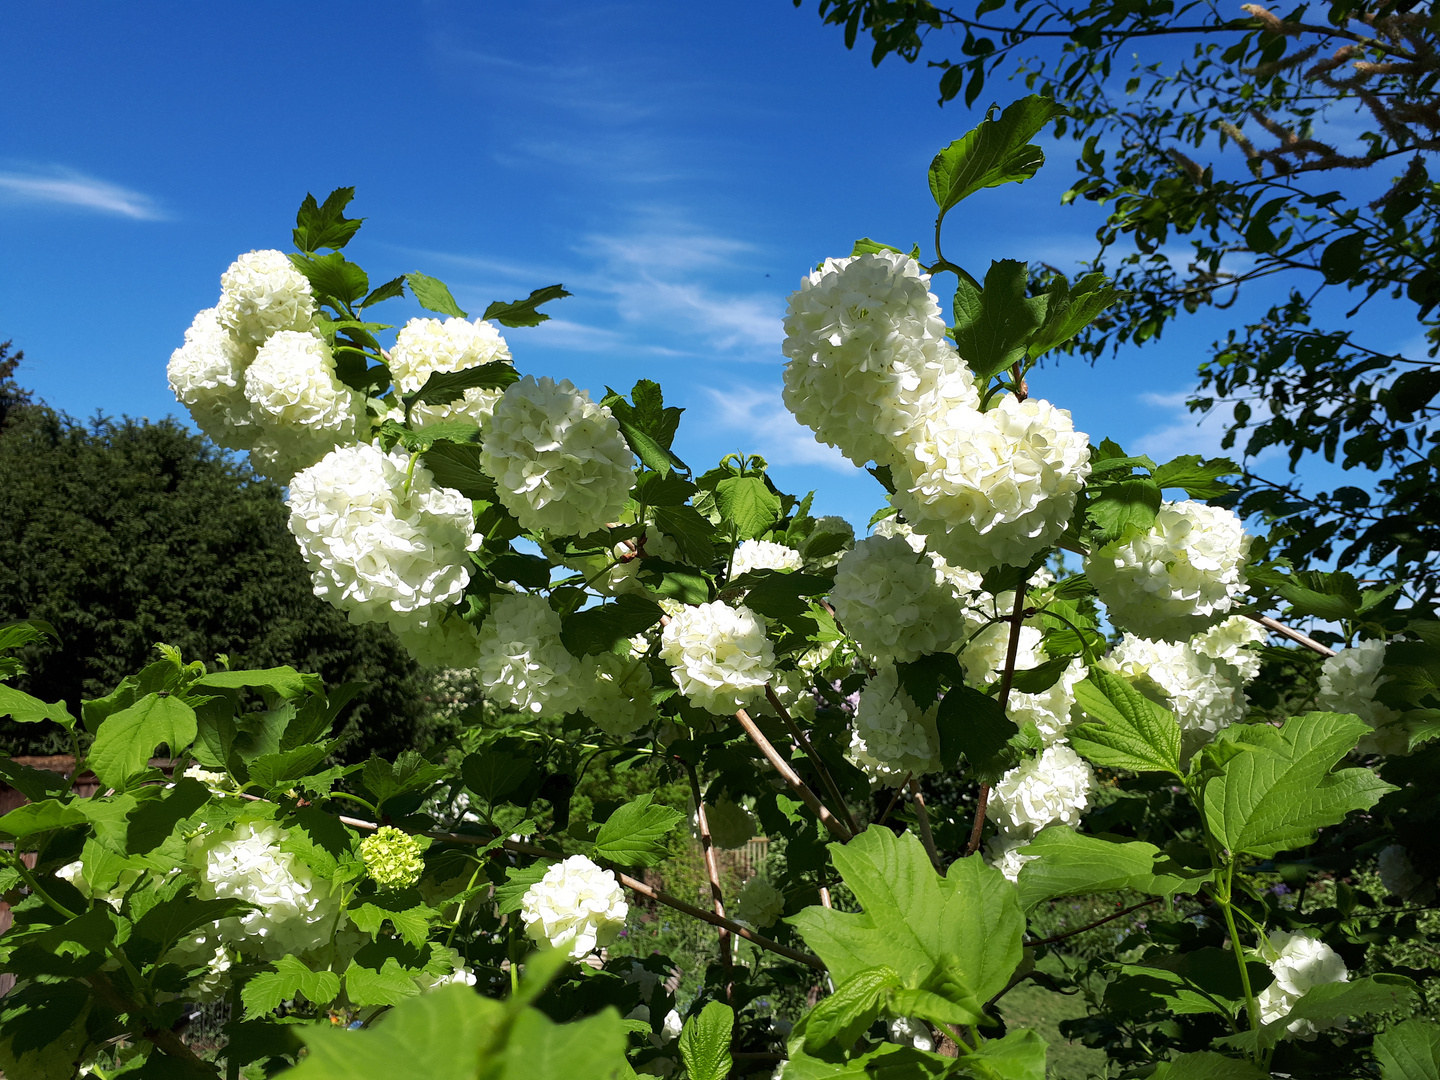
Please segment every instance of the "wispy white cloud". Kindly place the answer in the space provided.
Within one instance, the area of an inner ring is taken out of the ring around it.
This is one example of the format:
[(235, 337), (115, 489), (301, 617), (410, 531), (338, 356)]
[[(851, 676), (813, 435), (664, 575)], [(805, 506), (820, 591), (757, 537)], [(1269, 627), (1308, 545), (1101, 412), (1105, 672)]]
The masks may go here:
[[(1189, 390), (1171, 393), (1148, 392), (1139, 395), (1139, 400), (1158, 416), (1168, 417), (1167, 422), (1139, 437), (1135, 442), (1136, 451), (1161, 462), (1180, 455), (1196, 454), (1207, 457), (1227, 456), (1237, 460), (1243, 450), (1244, 434), (1238, 441), (1239, 445), (1226, 450), (1221, 445), (1225, 431), (1231, 421), (1231, 410), (1222, 402), (1206, 414), (1191, 413), (1186, 404), (1194, 395)], [(1271, 447), (1258, 454), (1254, 460), (1262, 462), (1279, 454), (1279, 448)]]
[(724, 390), (707, 387), (702, 388), (715, 410), (704, 418), (705, 433), (712, 439), (720, 439), (734, 433), (734, 450), (762, 454), (772, 465), (819, 465), (851, 476), (856, 469), (834, 449), (816, 442), (811, 432), (800, 425), (784, 406), (778, 387), (762, 388), (742, 384)]
[(64, 167), (52, 167), (0, 171), (0, 202), (21, 203), (45, 203), (66, 206), (138, 220), (164, 220), (167, 216), (150, 196)]

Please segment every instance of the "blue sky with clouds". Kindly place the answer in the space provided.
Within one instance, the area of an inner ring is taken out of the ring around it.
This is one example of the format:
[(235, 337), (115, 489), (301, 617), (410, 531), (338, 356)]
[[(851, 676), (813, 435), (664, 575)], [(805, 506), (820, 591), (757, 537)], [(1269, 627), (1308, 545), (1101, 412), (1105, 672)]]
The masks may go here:
[[(596, 393), (654, 377), (687, 412), (678, 449), (696, 467), (735, 449), (765, 454), (788, 489), (820, 488), (818, 508), (862, 522), (880, 502), (878, 489), (797, 426), (779, 403), (784, 300), (808, 267), (865, 234), (900, 246), (927, 239), (934, 216), (924, 174), (932, 154), (976, 122), (960, 105), (937, 108), (933, 71), (892, 61), (873, 70), (866, 50), (847, 52), (838, 33), (787, 0), (737, 0), (729, 4), (376, 2), (116, 5), (87, 1), (63, 5), (9, 5), (0, 20), (6, 100), (0, 107), (0, 334), (27, 352), (20, 381), (69, 414), (180, 414), (165, 384), (165, 363), (196, 310), (214, 303), (220, 274), (239, 252), (287, 245), (295, 207), (306, 192), (356, 185), (355, 212), (369, 219), (349, 252), (378, 282), (415, 269), (443, 278), (470, 311), (560, 281), (576, 295), (550, 306), (553, 322), (506, 333), (521, 371), (569, 378)], [(1161, 343), (1089, 366), (1064, 358), (1032, 379), (1033, 392), (1072, 410), (1079, 428), (1158, 456), (1217, 449), (1217, 425), (1197, 427), (1182, 403), (1221, 319), (1207, 315), (1176, 327)], [(1062, 142), (1036, 180), (975, 195), (947, 224), (946, 255), (982, 273), (991, 258), (1040, 258), (1067, 267), (1091, 253), (1100, 210), (1058, 201), (1073, 176), (1073, 143)], [(379, 309), (397, 323), (419, 311), (406, 299)], [(986, 89), (1003, 103), (1022, 91), (1003, 81)]]

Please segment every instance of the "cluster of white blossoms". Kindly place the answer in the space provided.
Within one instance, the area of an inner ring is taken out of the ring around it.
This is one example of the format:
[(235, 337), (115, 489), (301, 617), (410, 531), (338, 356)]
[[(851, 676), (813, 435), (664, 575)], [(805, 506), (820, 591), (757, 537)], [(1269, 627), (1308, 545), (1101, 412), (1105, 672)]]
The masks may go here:
[(584, 855), (574, 855), (548, 868), (542, 879), (529, 887), (522, 899), (521, 916), (530, 939), (558, 948), (566, 948), (571, 957), (578, 959), (614, 941), (623, 927), (628, 913), (628, 904), (613, 872), (601, 868)]
[(898, 515), (892, 515), (876, 523), (873, 528), (873, 535), (885, 537), (902, 537), (916, 553), (924, 553), (930, 560), (936, 571), (948, 585), (956, 597), (965, 600), (972, 594), (980, 591), (982, 587), (982, 575), (973, 571), (952, 566), (941, 556), (927, 549), (926, 537), (914, 531), (908, 523), (901, 520)]
[(911, 776), (919, 776), (938, 770), (939, 740), (936, 720), (938, 702), (922, 711), (900, 683), (898, 671), (893, 665), (883, 665), (862, 689), (856, 707), (849, 752), (851, 759), (879, 786), (899, 787)]
[(496, 598), (479, 632), (479, 656), (475, 669), (490, 701), (540, 715), (564, 715), (574, 702), (574, 678), (582, 667), (562, 643), (560, 618), (542, 595), (526, 594)]
[(287, 832), (272, 822), (243, 822), (218, 833), (204, 832), (191, 842), (189, 857), (199, 871), (200, 883), (195, 895), (201, 899), (236, 899), (256, 906), (245, 915), (219, 921), (215, 928), (221, 941), (242, 946), (249, 953), (257, 952), (266, 959), (276, 959), (288, 953), (303, 953), (320, 945), (332, 930), (337, 905), (328, 880), (316, 878), (307, 866), (281, 847)]
[(1002, 832), (995, 835), (986, 843), (986, 860), (988, 864), (997, 869), (1011, 882), (1018, 882), (1019, 875), (1024, 865), (1040, 857), (1026, 854), (1024, 850), (1032, 837), (1011, 835)]
[(704, 805), (706, 821), (713, 843), (717, 848), (736, 849), (743, 847), (756, 835), (757, 829), (755, 819), (744, 806), (736, 803), (726, 796), (722, 795), (717, 797), (713, 803), (707, 800)]
[[(1324, 943), (1303, 934), (1274, 930), (1260, 943), (1259, 952), (1270, 968), (1275, 980), (1257, 996), (1262, 1024), (1268, 1025), (1283, 1021), (1306, 993), (1315, 986), (1348, 981), (1349, 974), (1343, 959)], [(1321, 1030), (1341, 1024), (1344, 1017), (1335, 1017), (1327, 1020), (1297, 1019), (1287, 1026), (1286, 1037), (1312, 1040)]]
[(946, 649), (954, 643), (964, 624), (964, 612), (956, 597), (928, 559), (916, 553), (904, 538), (873, 536), (857, 543), (839, 562), (831, 595), (836, 617), (864, 653), (878, 661), (910, 662), (925, 654)]
[(1385, 660), (1385, 641), (1369, 638), (1322, 661), (1316, 704), (1323, 710), (1356, 715), (1376, 730), (1360, 741), (1357, 750), (1361, 753), (1394, 754), (1406, 752), (1409, 744), (1408, 732), (1398, 712), (1376, 700), (1376, 692), (1387, 679), (1381, 675)]
[(616, 519), (624, 507), (633, 483), (634, 459), (609, 408), (596, 403), (569, 382), (528, 376), (510, 385), (496, 403), (482, 440), (481, 467), (496, 482), (499, 500), (526, 529), (565, 535), (588, 535)]
[(258, 346), (275, 334), (284, 331), (308, 331), (313, 327), (316, 311), (311, 285), (284, 253), (274, 249), (253, 251), (241, 256), (232, 263), (221, 277), (222, 294), (216, 309), (218, 320), (238, 341)]
[[(1000, 678), (1007, 657), (1010, 628), (1009, 622), (981, 622), (997, 615), (1008, 615), (1014, 608), (1014, 592), (1005, 592), (995, 598), (983, 593), (972, 597), (966, 644), (958, 655), (967, 677), (974, 684), (980, 685)], [(1078, 658), (1065, 668), (1050, 687), (1040, 692), (1028, 692), (1012, 689), (1007, 704), (1007, 714), (1021, 727), (1033, 724), (1044, 745), (1049, 746), (1063, 740), (1071, 726), (1076, 686), (1087, 674), (1083, 660)], [(1021, 626), (1017, 645), (1015, 671), (1024, 671), (1037, 667), (1049, 660), (1042, 647), (1043, 633), (1039, 627), (1026, 623)]]
[(1435, 883), (1426, 879), (1416, 870), (1405, 848), (1399, 844), (1390, 844), (1379, 852), (1377, 869), (1383, 886), (1387, 892), (1407, 902), (1431, 903), (1435, 896)]
[(172, 391), (188, 410), (198, 426), (221, 447), (246, 451), (253, 443), (257, 432), (245, 393), (245, 371), (256, 355), (256, 345), (238, 341), (219, 321), (214, 308), (199, 312), (185, 334), (184, 344), (173, 353), (166, 369)]
[(894, 477), (897, 489), (892, 500), (930, 548), (951, 564), (982, 573), (998, 565), (1023, 565), (1063, 534), (1091, 468), (1088, 438), (1075, 430), (1069, 413), (1041, 399), (1004, 396), (986, 413), (963, 405), (928, 416), (900, 442), (904, 455)]
[(1151, 530), (1117, 539), (1094, 550), (1086, 560), (1086, 573), (1114, 622), (1143, 637), (1180, 642), (1215, 625), (1241, 604), (1247, 591), (1244, 569), (1251, 541), (1238, 517), (1232, 511), (1190, 501), (1163, 502)]
[(1089, 764), (1067, 744), (1058, 743), (1044, 750), (1038, 757), (1030, 758), (1006, 773), (994, 788), (991, 799), (993, 818), (1007, 839), (1029, 837), (1051, 824), (1078, 825), (1082, 813), (1087, 809), (1095, 778)]
[(717, 601), (684, 608), (673, 616), (662, 631), (660, 655), (670, 666), (678, 689), (696, 706), (720, 715), (731, 714), (761, 696), (765, 685), (775, 672), (775, 650), (767, 635), (764, 620), (743, 605), (736, 607)]
[(583, 713), (612, 738), (626, 739), (655, 719), (651, 693), (653, 685), (652, 676), (642, 656), (608, 652), (584, 658), (574, 682), (577, 699), (574, 709)]
[(784, 374), (784, 402), (800, 422), (814, 430), (817, 441), (834, 446), (858, 466), (872, 460), (884, 465), (896, 461), (895, 442), (927, 416), (953, 404), (979, 406), (973, 376), (948, 342), (936, 297), (929, 292), (929, 278), (912, 258), (896, 253), (882, 252), (841, 259), (827, 259), (823, 266), (803, 279), (799, 290), (790, 296), (782, 351), (790, 360)]
[(257, 432), (250, 449), (252, 463), (261, 473), (284, 482), (301, 470), (315, 463), (336, 447), (353, 440), (364, 412), (364, 397), (340, 383), (328, 345), (315, 334), (295, 331), (279, 331), (264, 343), (245, 373), (244, 390)]
[(1243, 719), (1248, 711), (1248, 700), (1244, 692), (1245, 680), (1239, 670), (1228, 662), (1203, 653), (1188, 642), (1155, 641), (1126, 633), (1119, 644), (1101, 660), (1100, 667), (1125, 679), (1144, 695), (1174, 713), (1190, 751), (1224, 728)]
[(735, 918), (758, 929), (771, 927), (784, 912), (785, 904), (784, 894), (766, 879), (757, 876), (752, 878), (743, 885), (737, 896), (734, 912)]
[[(412, 318), (398, 332), (395, 344), (389, 354), (389, 369), (397, 392), (403, 396), (418, 392), (432, 374), (454, 372), (495, 362), (512, 362), (507, 344), (493, 325), (483, 321), (470, 322), (464, 319)], [(497, 389), (472, 387), (464, 390), (462, 398), (443, 404), (419, 403), (412, 408), (410, 418), (413, 425), (420, 428), (441, 421), (471, 418), (481, 428), (487, 423), (502, 392)]]
[(804, 563), (800, 552), (790, 547), (769, 541), (750, 539), (742, 542), (736, 547), (731, 563), (730, 577), (734, 579), (750, 571), (767, 569), (784, 570), (799, 570)]
[(1260, 623), (1246, 616), (1232, 616), (1206, 631), (1191, 638), (1189, 644), (1197, 653), (1228, 664), (1245, 684), (1258, 677), (1261, 664), (1260, 655), (1254, 647), (1264, 643), (1268, 637), (1268, 632)]
[(416, 648), (432, 640), (439, 656), (416, 656), (424, 662), (453, 660), (455, 650), (473, 634), (462, 622), (446, 630), (435, 625), (463, 594), (470, 577), (468, 553), (477, 549), (482, 539), (474, 533), (471, 502), (455, 490), (435, 485), (431, 473), (398, 450), (388, 455), (372, 444), (361, 443), (337, 449), (292, 479), (287, 502), (290, 509), (289, 526), (310, 569), (315, 594), (348, 613), (352, 622), (382, 621), (410, 634)]

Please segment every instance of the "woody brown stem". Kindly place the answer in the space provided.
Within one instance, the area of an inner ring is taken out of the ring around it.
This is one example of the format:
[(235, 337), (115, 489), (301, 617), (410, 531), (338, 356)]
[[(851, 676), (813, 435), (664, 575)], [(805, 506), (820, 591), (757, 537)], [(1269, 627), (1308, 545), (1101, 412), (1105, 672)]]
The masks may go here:
[[(1025, 615), (1024, 602), (1028, 581), (1022, 581), (1017, 587), (1010, 621), (1010, 631), (998, 702), (1003, 716), (1007, 714), (1009, 697), (1012, 688), (1020, 637)], [(990, 791), (990, 786), (982, 783), (977, 801), (976, 815), (970, 838), (965, 852), (966, 856), (973, 855), (980, 847)]]
[(741, 709), (734, 714), (747, 734), (774, 768), (833, 835), (843, 842), (850, 840), (853, 834), (826, 807), (771, 744), (745, 710)]
[[(692, 765), (687, 769), (697, 810), (697, 820), (702, 847), (702, 853), (709, 881), (715, 916), (725, 919), (725, 912), (719, 870), (697, 774)], [(718, 929), (718, 936), (722, 962), (726, 972), (725, 984), (727, 1001), (733, 1006), (733, 979), (731, 975), (733, 964), (733, 953), (729, 929), (723, 926)]]
[(782, 720), (786, 724), (799, 747), (806, 755), (821, 778), (829, 795), (845, 816), (846, 823), (852, 834), (858, 834), (861, 830), (836, 782), (828, 769), (815, 752), (805, 732), (793, 718), (775, 693), (771, 684), (767, 682), (765, 688), (767, 699)]
[(1259, 616), (1251, 615), (1250, 618), (1268, 629), (1327, 658), (1335, 656), (1336, 652), (1302, 633), (1268, 616)]

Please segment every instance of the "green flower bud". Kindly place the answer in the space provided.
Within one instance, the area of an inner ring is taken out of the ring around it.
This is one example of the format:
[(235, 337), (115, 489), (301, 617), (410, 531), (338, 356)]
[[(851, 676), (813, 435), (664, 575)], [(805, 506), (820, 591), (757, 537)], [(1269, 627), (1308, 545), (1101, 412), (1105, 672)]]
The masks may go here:
[(361, 854), (369, 875), (383, 891), (397, 891), (416, 884), (423, 873), (422, 846), (419, 840), (392, 826), (382, 826), (371, 836), (361, 842)]

